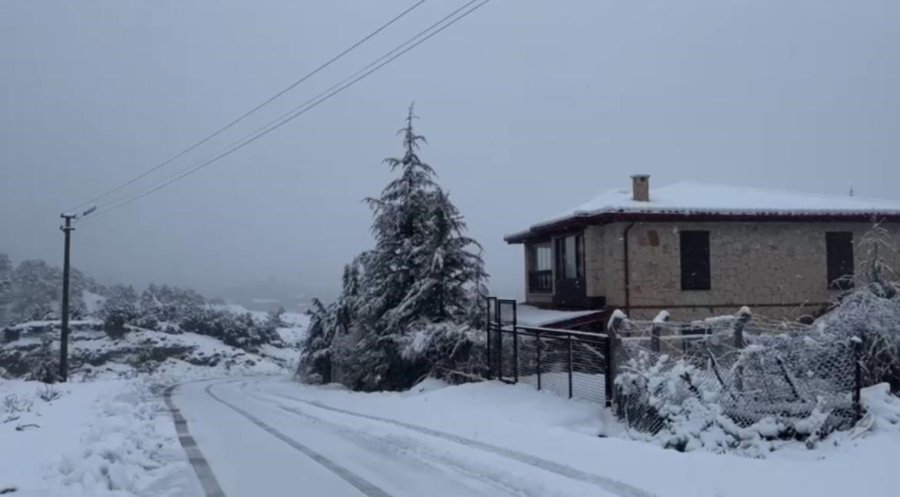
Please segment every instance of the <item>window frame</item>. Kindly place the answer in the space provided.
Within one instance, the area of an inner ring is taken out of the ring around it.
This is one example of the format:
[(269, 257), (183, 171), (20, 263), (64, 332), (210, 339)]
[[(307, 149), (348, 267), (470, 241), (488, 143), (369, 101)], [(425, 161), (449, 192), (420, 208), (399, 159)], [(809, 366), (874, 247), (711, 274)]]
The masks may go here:
[[(553, 245), (551, 241), (543, 241), (545, 242), (534, 243), (526, 245), (527, 249), (528, 287), (528, 293), (539, 294), (549, 294), (553, 292), (554, 256), (553, 249)], [(544, 248), (548, 251), (546, 255), (542, 257), (540, 253)], [(549, 263), (549, 267), (542, 266), (541, 262)]]

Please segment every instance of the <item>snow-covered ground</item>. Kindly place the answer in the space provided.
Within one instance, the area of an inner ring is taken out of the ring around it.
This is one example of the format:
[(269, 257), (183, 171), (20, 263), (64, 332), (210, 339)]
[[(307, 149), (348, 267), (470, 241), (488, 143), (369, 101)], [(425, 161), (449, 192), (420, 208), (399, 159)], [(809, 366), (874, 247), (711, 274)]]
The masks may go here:
[[(609, 431), (598, 403), (567, 400), (525, 385), (511, 386), (495, 382), (451, 386), (429, 379), (407, 393), (357, 393), (333, 386), (315, 387), (298, 384), (283, 376), (242, 376), (184, 383), (172, 396), (220, 487), (228, 497), (297, 495), (303, 491), (316, 495), (387, 497), (420, 496), (649, 496), (754, 497), (761, 496), (895, 496), (894, 465), (900, 453), (900, 403), (881, 386), (866, 390), (866, 401), (873, 413), (871, 429), (865, 433), (843, 434), (811, 451), (796, 442), (759, 459), (697, 452), (684, 454), (637, 441), (597, 437)], [(161, 375), (58, 385), (51, 390), (36, 382), (0, 380), (0, 491), (15, 487), (15, 496), (203, 496), (202, 490), (176, 435), (172, 419), (153, 385), (195, 377), (206, 369), (180, 365)], [(60, 395), (53, 400), (40, 399), (54, 390)]]
[[(278, 330), (289, 347), (261, 346), (257, 354), (226, 345), (217, 339), (191, 333), (172, 334), (136, 328), (115, 341), (99, 329), (101, 322), (94, 320), (73, 322), (70, 350), (72, 360), (71, 382), (48, 387), (38, 382), (0, 379), (0, 494), (34, 497), (39, 496), (201, 496), (200, 487), (176, 435), (172, 418), (160, 397), (161, 387), (196, 379), (232, 376), (283, 375), (291, 373), (299, 353), (296, 345), (305, 333), (309, 318), (299, 314), (285, 314), (285, 326)], [(17, 340), (2, 345), (12, 359), (18, 347), (24, 350), (37, 345), (44, 334), (56, 335), (57, 321), (25, 323), (13, 328), (22, 333)]]
[[(3, 403), (0, 407), (0, 495), (5, 491), (14, 496), (31, 497), (89, 497), (143, 495), (166, 496), (195, 495), (196, 482), (186, 458), (178, 445), (171, 419), (163, 409), (160, 399), (151, 393), (146, 379), (132, 380), (105, 380), (83, 383), (73, 383), (48, 387), (36, 382), (0, 380)], [(55, 392), (59, 397), (50, 401), (42, 399), (49, 392)]]
[(684, 454), (640, 442), (601, 437), (603, 413), (596, 403), (571, 401), (533, 390), (529, 385), (510, 386), (494, 382), (456, 386), (429, 381), (410, 392), (362, 394), (336, 388), (303, 386), (285, 379), (262, 378), (186, 385), (174, 396), (224, 492), (231, 497), (258, 495), (292, 495), (301, 488), (318, 495), (400, 495), (532, 495), (707, 496), (711, 497), (897, 495), (897, 483), (891, 483), (900, 446), (900, 404), (875, 388), (866, 393), (880, 411), (871, 431), (856, 437), (836, 437), (835, 442), (810, 451), (795, 443), (762, 459), (696, 452)]

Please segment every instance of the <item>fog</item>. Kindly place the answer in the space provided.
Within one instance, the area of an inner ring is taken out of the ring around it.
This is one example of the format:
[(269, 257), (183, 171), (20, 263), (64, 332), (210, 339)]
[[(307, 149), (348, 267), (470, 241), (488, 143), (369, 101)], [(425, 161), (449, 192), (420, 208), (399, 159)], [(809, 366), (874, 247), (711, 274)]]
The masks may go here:
[[(409, 103), (415, 100), (419, 130), (430, 142), (421, 152), (468, 221), (472, 235), (484, 245), (492, 290), (501, 297), (523, 294), (522, 247), (505, 245), (502, 236), (571, 207), (609, 189), (628, 185), (631, 173), (651, 173), (651, 188), (681, 180), (697, 180), (832, 193), (897, 199), (900, 176), (900, 3), (893, 1), (597, 1), (495, 0), (359, 84), (249, 146), (183, 180), (118, 210), (96, 212), (74, 232), (72, 264), (104, 282), (166, 283), (190, 286), (215, 294), (235, 287), (289, 285), (326, 296), (339, 286), (341, 266), (371, 244), (369, 210), (360, 200), (379, 193), (391, 176), (381, 159), (401, 153), (400, 129)], [(0, 248), (15, 259), (42, 258), (59, 265), (62, 254), (59, 212), (105, 191), (172, 156), (274, 94), (413, 3), (406, 0), (304, 2), (288, 1), (31, 2), (7, 0), (0, 6)], [(230, 131), (119, 194), (139, 192), (213, 155), (232, 142), (340, 80), (464, 2), (431, 0), (358, 50)]]

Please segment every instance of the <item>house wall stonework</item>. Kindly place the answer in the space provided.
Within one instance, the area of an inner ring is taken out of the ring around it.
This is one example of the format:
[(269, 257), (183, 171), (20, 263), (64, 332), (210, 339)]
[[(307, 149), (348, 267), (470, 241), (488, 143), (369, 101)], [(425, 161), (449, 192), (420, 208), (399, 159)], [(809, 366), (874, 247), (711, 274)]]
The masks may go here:
[[(854, 258), (857, 266), (864, 257), (857, 244), (871, 226), (865, 223), (822, 223), (716, 222), (688, 223), (672, 222), (668, 223), (635, 223), (629, 232), (630, 302), (632, 318), (650, 319), (663, 309), (669, 310), (673, 319), (688, 320), (735, 312), (741, 306), (748, 305), (755, 313), (775, 318), (795, 318), (820, 311), (835, 295), (828, 287), (825, 232), (848, 231), (854, 233)], [(629, 222), (587, 227), (585, 231), (585, 257), (588, 296), (605, 296), (608, 308), (625, 308), (625, 264), (623, 236)], [(710, 232), (710, 259), (711, 289), (682, 291), (681, 286), (679, 232), (683, 230), (701, 230)], [(884, 225), (891, 232), (895, 248), (900, 246), (900, 224)], [(900, 270), (900, 252), (888, 254), (891, 265)]]

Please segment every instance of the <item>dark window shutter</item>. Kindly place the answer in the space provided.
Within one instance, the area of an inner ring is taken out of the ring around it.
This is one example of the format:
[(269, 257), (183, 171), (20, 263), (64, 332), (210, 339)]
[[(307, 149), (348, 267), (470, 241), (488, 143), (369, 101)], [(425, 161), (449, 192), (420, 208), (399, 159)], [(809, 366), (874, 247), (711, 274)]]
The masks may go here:
[(707, 290), (711, 289), (709, 231), (681, 231), (680, 236), (681, 270), (681, 282), (682, 290)]
[(850, 232), (827, 232), (826, 239), (827, 274), (829, 287), (833, 289), (846, 290), (852, 288), (853, 284), (854, 267), (853, 244), (853, 234)]

